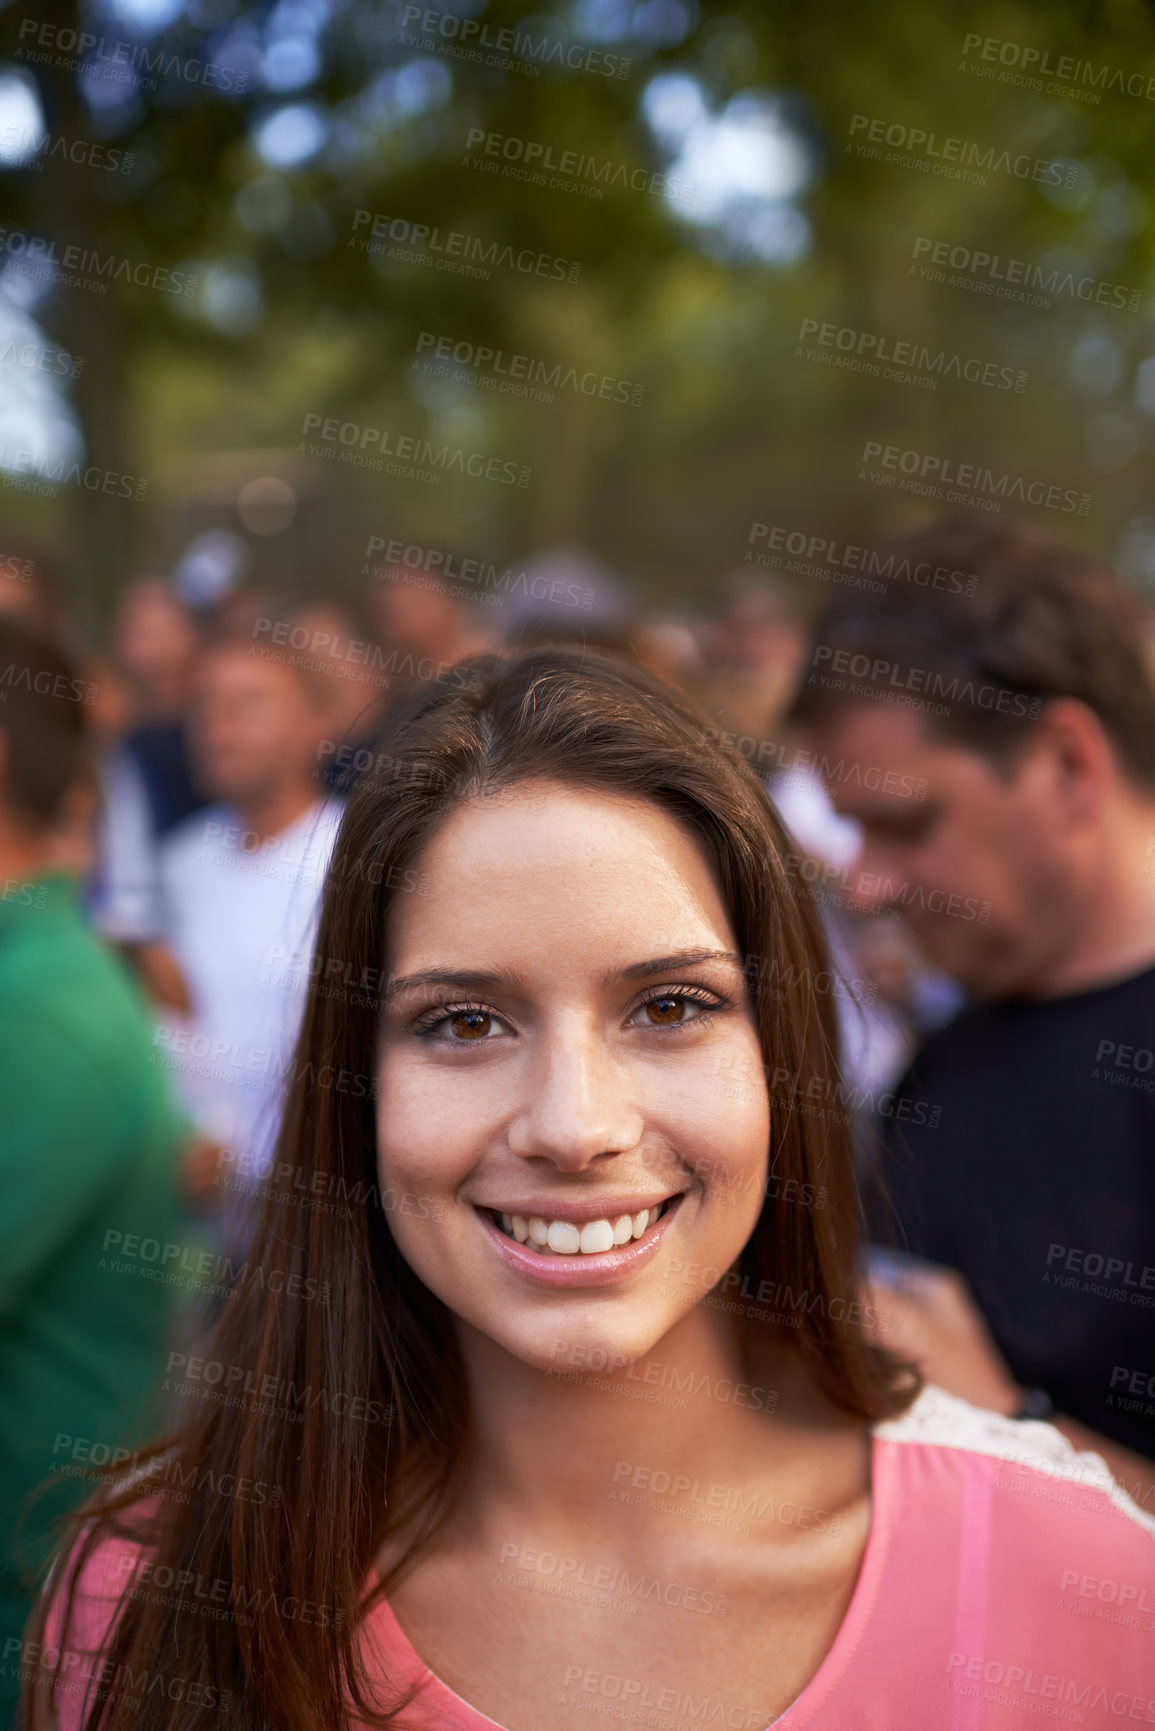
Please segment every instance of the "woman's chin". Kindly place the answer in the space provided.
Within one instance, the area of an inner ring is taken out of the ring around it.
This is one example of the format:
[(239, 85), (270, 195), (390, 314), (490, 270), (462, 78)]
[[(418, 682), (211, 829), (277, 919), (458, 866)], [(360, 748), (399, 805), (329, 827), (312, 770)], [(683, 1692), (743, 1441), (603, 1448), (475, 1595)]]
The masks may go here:
[(507, 1351), (526, 1366), (556, 1380), (573, 1382), (620, 1377), (629, 1367), (643, 1364), (680, 1320), (680, 1312), (664, 1310), (659, 1314), (630, 1318), (625, 1327), (607, 1329), (603, 1321), (574, 1317), (568, 1323), (559, 1316), (544, 1330), (531, 1326), (511, 1333), (507, 1326), (497, 1338)]

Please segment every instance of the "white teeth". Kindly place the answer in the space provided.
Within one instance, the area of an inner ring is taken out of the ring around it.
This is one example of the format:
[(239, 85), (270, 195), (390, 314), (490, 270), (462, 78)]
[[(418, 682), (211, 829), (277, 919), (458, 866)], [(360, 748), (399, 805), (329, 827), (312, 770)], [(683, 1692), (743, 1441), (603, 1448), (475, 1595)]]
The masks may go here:
[(607, 1218), (585, 1224), (580, 1231), (580, 1249), (583, 1254), (606, 1252), (614, 1246), (614, 1235), (613, 1228)]
[(547, 1239), (548, 1247), (556, 1253), (566, 1255), (575, 1255), (581, 1250), (581, 1233), (578, 1227), (569, 1222), (554, 1220), (549, 1225)]
[(665, 1212), (666, 1204), (662, 1203), (655, 1208), (641, 1210), (636, 1216), (624, 1215), (611, 1219), (603, 1218), (580, 1225), (563, 1219), (547, 1220), (539, 1215), (530, 1217), (499, 1211), (497, 1217), (504, 1233), (520, 1243), (529, 1243), (539, 1250), (567, 1256), (578, 1254), (598, 1255), (642, 1237), (649, 1225), (655, 1223)]

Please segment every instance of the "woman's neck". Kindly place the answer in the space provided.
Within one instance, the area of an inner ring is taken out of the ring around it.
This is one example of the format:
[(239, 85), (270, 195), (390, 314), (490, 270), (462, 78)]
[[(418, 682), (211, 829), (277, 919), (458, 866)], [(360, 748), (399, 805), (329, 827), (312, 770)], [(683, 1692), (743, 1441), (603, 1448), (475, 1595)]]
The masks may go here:
[[(748, 1363), (732, 1318), (700, 1304), (647, 1352), (610, 1372), (597, 1366), (605, 1361), (559, 1342), (549, 1370), (533, 1370), (490, 1340), (463, 1326), (459, 1329), (471, 1395), (473, 1444), (458, 1520), (475, 1542), (502, 1532), (514, 1543), (524, 1532), (542, 1544), (572, 1534), (590, 1547), (600, 1533), (617, 1548), (655, 1530), (655, 1514), (727, 1508), (772, 1485), (801, 1504), (862, 1494), (862, 1463), (869, 1458), (862, 1425), (839, 1415), (818, 1393), (794, 1351), (772, 1340), (756, 1341)], [(681, 1523), (659, 1520), (664, 1532)]]

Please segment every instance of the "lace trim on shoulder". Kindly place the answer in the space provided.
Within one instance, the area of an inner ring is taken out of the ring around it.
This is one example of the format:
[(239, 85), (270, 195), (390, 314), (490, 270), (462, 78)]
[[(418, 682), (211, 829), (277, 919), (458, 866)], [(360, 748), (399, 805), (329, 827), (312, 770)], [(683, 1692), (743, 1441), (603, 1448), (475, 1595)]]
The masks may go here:
[(959, 1449), (1019, 1464), (1048, 1476), (1102, 1492), (1117, 1509), (1155, 1536), (1155, 1517), (1140, 1509), (1114, 1478), (1098, 1453), (1077, 1451), (1055, 1426), (1039, 1420), (1017, 1420), (977, 1407), (934, 1386), (927, 1386), (906, 1414), (874, 1426), (874, 1434), (879, 1440)]

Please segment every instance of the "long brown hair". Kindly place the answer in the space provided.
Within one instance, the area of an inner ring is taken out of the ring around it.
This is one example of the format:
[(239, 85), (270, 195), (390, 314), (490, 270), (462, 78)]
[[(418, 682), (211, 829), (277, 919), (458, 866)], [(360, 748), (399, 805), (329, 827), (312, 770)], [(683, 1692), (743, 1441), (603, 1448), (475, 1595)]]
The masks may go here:
[[(69, 1525), (77, 1562), (51, 1584), (61, 1596), (97, 1545), (112, 1535), (138, 1540), (151, 1568), (128, 1592), (92, 1696), (85, 1731), (175, 1731), (196, 1721), (189, 1706), (200, 1699), (230, 1726), (339, 1731), (351, 1709), (374, 1724), (395, 1724), (396, 1709), (362, 1671), (357, 1629), (372, 1561), (390, 1534), (414, 1535), (380, 1592), (443, 1524), (459, 1485), (470, 1434), (467, 1386), (450, 1312), (405, 1265), (388, 1227), (389, 1202), (378, 1191), (373, 1086), (378, 1010), (373, 989), (310, 995), (292, 1068), (274, 1170), (305, 1175), (313, 1197), (353, 1197), (351, 1208), (297, 1206), (291, 1187), (268, 1189), (250, 1249), (202, 1350), (211, 1394), (175, 1433), (138, 1454), (130, 1480), (112, 1478)], [(420, 854), (437, 826), (461, 801), (537, 777), (654, 801), (688, 828), (712, 865), (741, 951), (756, 1011), (770, 1095), (774, 1178), (738, 1267), (747, 1333), (773, 1327), (801, 1353), (817, 1383), (842, 1410), (869, 1423), (901, 1412), (918, 1389), (910, 1369), (864, 1339), (858, 1315), (860, 1217), (836, 1055), (835, 1007), (827, 949), (814, 905), (787, 871), (788, 840), (755, 773), (677, 693), (621, 656), (576, 648), (544, 647), (468, 660), (388, 719), (373, 765), (352, 791), (325, 885), (315, 954), (371, 986), (384, 957), (392, 897), (421, 891)], [(236, 1618), (197, 1615), (196, 1595), (230, 1605)], [(169, 1681), (134, 1693), (140, 1675)]]

